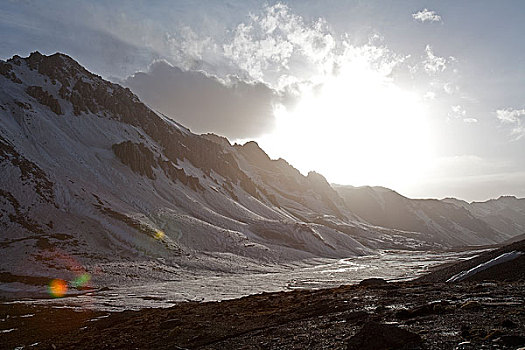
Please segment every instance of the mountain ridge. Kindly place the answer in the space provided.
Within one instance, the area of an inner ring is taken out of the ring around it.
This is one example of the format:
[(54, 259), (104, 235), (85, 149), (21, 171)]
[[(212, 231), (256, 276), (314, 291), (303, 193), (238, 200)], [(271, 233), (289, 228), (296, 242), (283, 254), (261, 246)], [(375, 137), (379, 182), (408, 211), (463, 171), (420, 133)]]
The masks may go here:
[[(225, 138), (214, 134), (197, 135), (166, 116), (149, 109), (128, 89), (104, 80), (100, 76), (90, 73), (70, 57), (59, 53), (47, 56), (34, 52), (27, 59), (16, 56), (0, 63), (0, 174), (4, 180), (0, 184), (1, 225), (6, 233), (0, 243), (7, 257), (0, 266), (1, 271), (17, 276), (27, 274), (39, 276), (66, 275), (71, 271), (55, 253), (59, 250), (88, 269), (101, 266), (107, 276), (136, 261), (154, 261), (152, 268), (168, 272), (152, 272), (148, 278), (164, 278), (181, 266), (235, 270), (243, 266), (260, 266), (259, 262), (276, 263), (312, 258), (335, 258), (374, 253), (375, 249), (444, 249), (465, 245), (494, 244), (518, 235), (521, 228), (521, 206), (493, 216), (490, 208), (478, 204), (475, 215), (455, 204), (437, 201), (416, 209), (413, 200), (394, 196), (393, 202), (401, 201), (407, 215), (414, 217), (414, 210), (423, 210), (416, 226), (400, 226), (365, 215), (362, 202), (356, 204), (336, 186), (330, 185), (322, 175), (312, 172), (305, 176), (283, 159), (273, 160), (254, 142), (234, 146)], [(440, 211), (449, 217), (431, 217), (426, 211)], [(376, 199), (374, 208), (383, 204), (384, 198), (372, 192)], [(14, 264), (21, 259), (27, 259), (23, 265)], [(513, 228), (511, 233), (504, 232), (506, 226)], [(130, 271), (129, 278), (138, 276)], [(423, 214), (431, 219), (421, 220)]]

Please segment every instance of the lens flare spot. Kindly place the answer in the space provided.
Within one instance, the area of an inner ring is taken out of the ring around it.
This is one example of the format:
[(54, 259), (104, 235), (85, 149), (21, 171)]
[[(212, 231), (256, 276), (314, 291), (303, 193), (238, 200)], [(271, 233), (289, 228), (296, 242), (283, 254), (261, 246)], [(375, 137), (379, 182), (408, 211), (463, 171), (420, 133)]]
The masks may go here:
[(67, 283), (67, 282), (61, 279), (53, 279), (48, 286), (48, 291), (50, 295), (54, 298), (58, 298), (63, 297), (66, 293), (68, 288)]
[(75, 278), (71, 283), (72, 287), (79, 289), (83, 288), (84, 287), (88, 284), (91, 279), (91, 277), (89, 273), (83, 273)]
[(155, 231), (154, 238), (158, 240), (160, 240), (164, 238), (165, 234), (162, 230), (156, 229)]

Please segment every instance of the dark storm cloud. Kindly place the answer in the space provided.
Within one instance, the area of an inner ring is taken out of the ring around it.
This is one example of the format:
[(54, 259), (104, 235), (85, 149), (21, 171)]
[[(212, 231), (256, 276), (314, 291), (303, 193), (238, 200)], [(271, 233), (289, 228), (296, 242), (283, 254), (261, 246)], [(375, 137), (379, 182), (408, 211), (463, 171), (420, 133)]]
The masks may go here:
[(153, 108), (180, 122), (195, 132), (205, 132), (212, 131), (232, 139), (256, 137), (270, 131), (274, 125), (273, 106), (281, 100), (280, 95), (263, 83), (248, 83), (235, 78), (225, 84), (216, 78), (197, 71), (184, 71), (163, 61), (157, 61), (151, 65), (148, 72), (139, 72), (127, 78), (123, 83), (139, 96), (142, 100)]

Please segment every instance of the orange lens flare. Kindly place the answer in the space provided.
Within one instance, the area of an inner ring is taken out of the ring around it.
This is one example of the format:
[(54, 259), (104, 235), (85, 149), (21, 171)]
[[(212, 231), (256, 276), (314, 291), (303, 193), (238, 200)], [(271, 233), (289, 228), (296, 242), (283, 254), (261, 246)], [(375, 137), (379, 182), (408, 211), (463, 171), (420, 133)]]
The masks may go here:
[(66, 293), (68, 288), (67, 283), (67, 282), (61, 279), (53, 279), (48, 286), (48, 291), (50, 295), (54, 298), (58, 298), (63, 297)]

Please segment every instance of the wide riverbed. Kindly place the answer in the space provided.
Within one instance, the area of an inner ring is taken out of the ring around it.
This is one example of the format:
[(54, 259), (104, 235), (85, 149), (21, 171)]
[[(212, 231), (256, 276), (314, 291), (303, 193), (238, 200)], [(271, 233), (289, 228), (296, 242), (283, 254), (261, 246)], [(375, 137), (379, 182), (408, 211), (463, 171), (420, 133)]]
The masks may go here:
[(270, 267), (266, 273), (222, 273), (198, 270), (198, 272), (183, 270), (171, 280), (165, 281), (118, 285), (56, 299), (25, 298), (14, 302), (42, 304), (52, 304), (57, 306), (110, 311), (133, 310), (150, 307), (169, 307), (180, 301), (213, 301), (231, 299), (257, 293), (283, 291), (295, 289), (315, 289), (333, 287), (346, 284), (355, 284), (366, 278), (379, 277), (391, 281), (396, 281), (412, 279), (426, 272), (433, 267), (445, 263), (459, 261), (480, 253), (481, 251), (449, 252), (421, 252), (388, 250), (375, 255), (339, 259), (315, 259), (284, 265)]

